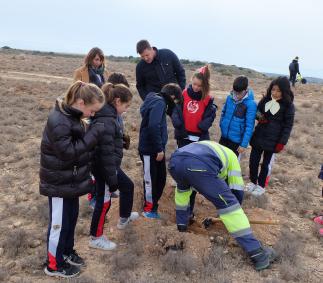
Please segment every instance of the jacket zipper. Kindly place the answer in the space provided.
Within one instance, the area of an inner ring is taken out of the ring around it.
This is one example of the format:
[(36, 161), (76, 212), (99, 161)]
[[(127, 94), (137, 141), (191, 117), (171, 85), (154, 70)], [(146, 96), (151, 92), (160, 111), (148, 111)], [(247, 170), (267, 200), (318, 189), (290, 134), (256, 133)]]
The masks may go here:
[(231, 117), (228, 127), (226, 138), (228, 138), (228, 135), (231, 123), (235, 112), (237, 107), (237, 103), (235, 106), (234, 112), (233, 110), (233, 115)]

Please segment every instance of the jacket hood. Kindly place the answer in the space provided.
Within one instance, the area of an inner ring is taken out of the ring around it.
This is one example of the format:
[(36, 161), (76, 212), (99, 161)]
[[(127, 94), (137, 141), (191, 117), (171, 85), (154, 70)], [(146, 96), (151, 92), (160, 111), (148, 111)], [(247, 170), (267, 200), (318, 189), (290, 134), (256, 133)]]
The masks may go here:
[(67, 116), (71, 116), (75, 117), (79, 119), (81, 119), (83, 112), (77, 109), (65, 104), (62, 96), (61, 96), (56, 99), (56, 103), (55, 108), (61, 112), (65, 115)]
[[(252, 102), (254, 99), (254, 93), (252, 89), (248, 89), (248, 91), (246, 95), (240, 100), (238, 101), (233, 101), (236, 103), (246, 102), (251, 100)], [(230, 93), (232, 100), (234, 100), (233, 98), (233, 94), (231, 91)]]
[(153, 105), (157, 103), (162, 103), (166, 104), (164, 98), (162, 98), (159, 94), (154, 92), (149, 92), (151, 93), (148, 93), (145, 99), (143, 104), (141, 105), (140, 112), (144, 112), (145, 111)]
[(109, 104), (105, 104), (97, 113), (96, 111), (95, 117), (111, 117), (116, 118), (117, 116), (117, 111), (115, 107), (113, 105)]

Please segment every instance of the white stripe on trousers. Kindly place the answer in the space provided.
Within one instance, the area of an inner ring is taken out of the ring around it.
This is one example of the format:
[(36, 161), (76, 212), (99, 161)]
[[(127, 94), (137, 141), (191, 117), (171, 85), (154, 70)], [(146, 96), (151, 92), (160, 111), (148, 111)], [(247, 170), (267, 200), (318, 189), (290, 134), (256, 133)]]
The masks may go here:
[(268, 165), (268, 169), (267, 178), (270, 178), (272, 172), (273, 164), (274, 166), (275, 157), (275, 153), (273, 153), (273, 154), (270, 161)]
[(56, 253), (58, 245), (62, 228), (63, 207), (63, 198), (53, 197), (51, 199), (52, 214), (51, 212), (51, 226), (48, 244), (48, 250), (51, 254), (52, 256), (56, 257)]
[(144, 180), (145, 196), (145, 200), (148, 202), (153, 203), (152, 198), (152, 183), (150, 169), (150, 160), (151, 156), (149, 155), (143, 155), (144, 165)]

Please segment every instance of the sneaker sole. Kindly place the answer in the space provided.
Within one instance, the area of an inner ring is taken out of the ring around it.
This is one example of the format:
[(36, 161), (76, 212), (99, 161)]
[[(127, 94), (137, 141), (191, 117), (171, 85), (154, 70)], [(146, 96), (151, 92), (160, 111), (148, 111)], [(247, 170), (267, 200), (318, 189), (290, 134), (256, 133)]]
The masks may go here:
[(126, 222), (128, 223), (126, 224), (121, 225), (117, 224), (117, 228), (120, 230), (123, 230), (127, 228), (131, 221), (128, 221), (130, 222)]
[(85, 266), (85, 263), (76, 263), (68, 259), (65, 261), (68, 262), (70, 264), (74, 266), (81, 267)]
[(157, 220), (161, 220), (161, 217), (157, 218), (153, 217), (148, 217), (143, 213), (145, 212), (142, 212), (142, 216), (147, 219)]
[(79, 276), (80, 271), (77, 273), (71, 275), (67, 275), (57, 272), (52, 272), (48, 271), (47, 267), (45, 267), (44, 272), (47, 275), (53, 277), (71, 278), (76, 277), (78, 274)]
[(93, 245), (89, 244), (89, 246), (90, 248), (102, 250), (107, 251), (111, 251), (115, 249), (116, 249), (117, 246), (116, 246), (112, 248), (106, 248), (100, 247)]

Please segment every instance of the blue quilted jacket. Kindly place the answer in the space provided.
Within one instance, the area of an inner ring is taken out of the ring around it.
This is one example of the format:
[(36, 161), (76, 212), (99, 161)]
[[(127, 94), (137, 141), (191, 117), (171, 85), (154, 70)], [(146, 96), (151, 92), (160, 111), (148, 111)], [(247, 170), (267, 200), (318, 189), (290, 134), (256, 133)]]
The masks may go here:
[(254, 93), (250, 88), (247, 95), (240, 101), (236, 102), (233, 98), (232, 92), (228, 96), (225, 103), (223, 107), (220, 121), (221, 135), (225, 138), (237, 143), (242, 147), (246, 148), (248, 145), (252, 135), (254, 127), (256, 115), (257, 107), (256, 103), (254, 100)]

